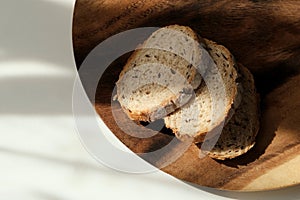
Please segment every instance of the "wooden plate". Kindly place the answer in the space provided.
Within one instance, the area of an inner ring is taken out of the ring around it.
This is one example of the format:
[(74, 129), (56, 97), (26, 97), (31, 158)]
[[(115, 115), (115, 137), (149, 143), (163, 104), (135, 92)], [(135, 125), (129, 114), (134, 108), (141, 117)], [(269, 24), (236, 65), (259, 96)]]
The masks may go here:
[[(189, 0), (185, 1), (140, 1), (78, 0), (75, 8), (73, 28), (73, 42), (76, 61), (78, 68), (90, 50), (103, 40), (119, 32), (133, 28), (147, 26), (160, 26), (177, 23), (190, 26), (196, 30), (203, 36), (225, 45), (232, 51), (238, 61), (242, 63), (254, 73), (256, 84), (262, 100), (261, 126), (255, 147), (244, 155), (232, 160), (219, 161), (208, 158), (199, 158), (199, 150), (194, 144), (178, 159), (161, 170), (185, 181), (200, 185), (227, 190), (266, 190), (284, 187), (300, 183), (300, 129), (300, 77), (299, 73), (300, 61), (300, 29), (299, 25), (300, 17), (300, 2), (290, 0), (277, 2), (269, 1), (265, 3), (254, 1), (217, 1), (217, 2)], [(173, 136), (165, 129), (159, 130), (158, 134), (150, 138), (140, 139), (125, 133), (119, 126), (130, 127), (131, 122), (122, 111), (118, 102), (111, 102), (112, 94), (115, 82), (128, 55), (125, 55), (113, 63), (105, 72), (98, 85), (95, 108), (105, 123), (120, 140), (134, 152), (140, 153), (149, 152), (161, 148), (172, 140)], [(154, 130), (141, 126), (136, 126), (132, 131), (152, 134)], [(158, 160), (168, 159), (168, 153), (160, 155)], [(180, 145), (171, 150), (180, 149)]]

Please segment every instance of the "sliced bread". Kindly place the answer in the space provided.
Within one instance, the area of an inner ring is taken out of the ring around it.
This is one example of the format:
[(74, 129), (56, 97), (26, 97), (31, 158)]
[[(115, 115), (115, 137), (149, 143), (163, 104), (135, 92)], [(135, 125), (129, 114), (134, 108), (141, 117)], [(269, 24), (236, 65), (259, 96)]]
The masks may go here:
[(117, 97), (123, 109), (132, 120), (143, 121), (153, 121), (164, 117), (168, 114), (172, 112), (177, 108), (185, 104), (193, 97), (194, 89), (198, 87), (202, 80), (201, 74), (204, 74), (208, 66), (212, 65), (213, 61), (205, 49), (200, 44), (197, 34), (191, 29), (187, 27), (176, 25), (172, 25), (157, 30), (131, 55), (123, 69), (116, 84), (117, 88)]
[(204, 80), (200, 86), (196, 91), (196, 97), (185, 105), (168, 116), (164, 118), (166, 126), (171, 129), (179, 139), (184, 140), (187, 138), (193, 137), (195, 142), (201, 142), (209, 131), (213, 130), (216, 127), (224, 123), (226, 124), (231, 117), (234, 111), (238, 106), (240, 104), (242, 88), (239, 82), (239, 74), (233, 57), (229, 51), (225, 47), (208, 40), (205, 40), (205, 47), (215, 62), (215, 65), (211, 65), (207, 70)]
[[(223, 129), (221, 135), (215, 135), (216, 138), (212, 138), (204, 142), (201, 148), (202, 152), (213, 158), (222, 160), (227, 159), (231, 159), (236, 157), (245, 153), (254, 146), (255, 142), (255, 138), (258, 132), (259, 128), (259, 98), (255, 88), (254, 81), (251, 73), (246, 68), (241, 65), (239, 65), (242, 83), (244, 89), (242, 97), (241, 105), (237, 108), (235, 113)], [(212, 149), (208, 147), (214, 146)]]

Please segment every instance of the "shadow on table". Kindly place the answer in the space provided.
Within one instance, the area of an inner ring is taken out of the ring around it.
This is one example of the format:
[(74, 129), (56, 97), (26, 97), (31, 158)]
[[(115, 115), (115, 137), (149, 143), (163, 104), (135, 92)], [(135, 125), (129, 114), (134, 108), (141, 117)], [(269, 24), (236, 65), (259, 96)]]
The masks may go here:
[[(59, 2), (36, 0), (29, 0), (23, 1), (15, 0), (11, 0), (3, 3), (0, 9), (1, 16), (6, 16), (0, 18), (0, 25), (1, 29), (0, 34), (0, 64), (3, 70), (8, 71), (11, 75), (7, 76), (0, 71), (0, 88), (1, 94), (0, 105), (1, 115), (13, 114), (26, 115), (31, 114), (38, 115), (71, 114), (71, 95), (73, 88), (73, 82), (75, 71), (71, 36), (72, 14), (72, 6), (67, 6), (65, 2)], [(37, 72), (32, 75), (28, 72), (36, 69), (27, 69), (31, 62), (34, 67), (42, 66), (37, 71), (44, 70), (41, 75)], [(54, 70), (59, 73), (52, 74), (44, 67), (52, 68), (49, 71)], [(17, 69), (11, 69), (11, 64), (15, 67)], [(20, 67), (24, 63), (28, 63)]]

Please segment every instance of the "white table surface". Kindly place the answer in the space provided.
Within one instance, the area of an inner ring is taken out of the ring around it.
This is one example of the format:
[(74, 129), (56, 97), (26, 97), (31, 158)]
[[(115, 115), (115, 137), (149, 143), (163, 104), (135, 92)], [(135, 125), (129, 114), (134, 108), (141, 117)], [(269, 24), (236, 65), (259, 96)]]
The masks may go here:
[(75, 0), (0, 0), (0, 7), (0, 161), (0, 199), (6, 200), (23, 199), (51, 200), (102, 199), (156, 199), (169, 198), (173, 200), (180, 199), (273, 199), (300, 199), (300, 186), (275, 191), (248, 193), (221, 192), (212, 189), (192, 187), (160, 171), (138, 175), (122, 173), (106, 167), (95, 161), (85, 150), (81, 144), (76, 132), (72, 111), (72, 92), (74, 80), (76, 73), (73, 55), (71, 34), (73, 9)]

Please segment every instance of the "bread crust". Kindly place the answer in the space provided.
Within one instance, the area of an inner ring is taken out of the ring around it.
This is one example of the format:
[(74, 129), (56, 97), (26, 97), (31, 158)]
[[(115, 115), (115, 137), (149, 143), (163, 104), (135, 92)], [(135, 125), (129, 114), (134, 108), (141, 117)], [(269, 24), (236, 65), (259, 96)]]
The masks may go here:
[[(180, 129), (181, 124), (176, 123), (177, 119), (182, 117), (180, 113), (182, 108), (179, 109), (172, 114), (165, 118), (166, 127), (171, 129), (179, 139), (184, 140), (189, 136), (194, 138), (194, 143), (202, 142), (206, 138), (210, 138), (214, 136), (214, 131), (212, 130), (221, 125), (226, 125), (233, 115), (236, 109), (240, 105), (243, 89), (240, 83), (239, 72), (239, 68), (238, 68), (234, 58), (227, 48), (214, 42), (207, 39), (203, 40), (205, 47), (212, 56), (214, 50), (219, 50), (224, 57), (229, 63), (232, 68), (231, 73), (232, 71), (231, 77), (234, 82), (234, 85), (229, 85), (226, 89), (231, 91), (229, 95), (230, 101), (226, 105), (224, 111), (224, 115), (219, 116), (219, 117), (216, 121), (213, 126), (199, 127), (199, 130), (191, 136), (187, 133), (183, 133)], [(217, 67), (220, 72), (223, 66), (217, 66)], [(202, 85), (199, 87), (208, 87)], [(195, 95), (201, 95), (200, 93)]]
[[(252, 75), (250, 71), (241, 64), (238, 65), (241, 72), (243, 81), (243, 86), (246, 88), (243, 95), (241, 104), (239, 108), (237, 108), (235, 113), (232, 117), (219, 136), (218, 140), (214, 147), (209, 151), (202, 150), (204, 154), (205, 153), (212, 158), (220, 160), (232, 159), (248, 152), (255, 144), (255, 139), (259, 130), (259, 123), (260, 114), (259, 103), (260, 99), (255, 87), (254, 80)], [(247, 123), (245, 124), (240, 124), (241, 123)], [(238, 123), (240, 126), (237, 126)]]

